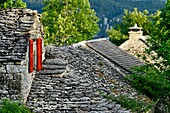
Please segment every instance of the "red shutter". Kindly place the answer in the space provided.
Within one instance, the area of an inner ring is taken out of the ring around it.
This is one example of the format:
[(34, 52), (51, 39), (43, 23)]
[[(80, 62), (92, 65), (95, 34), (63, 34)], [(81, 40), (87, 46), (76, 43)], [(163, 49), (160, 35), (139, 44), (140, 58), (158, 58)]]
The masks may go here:
[(42, 70), (42, 40), (43, 39), (39, 38), (37, 40), (37, 71)]
[(29, 73), (32, 73), (33, 72), (34, 64), (34, 60), (33, 47), (33, 40), (31, 38), (29, 41)]

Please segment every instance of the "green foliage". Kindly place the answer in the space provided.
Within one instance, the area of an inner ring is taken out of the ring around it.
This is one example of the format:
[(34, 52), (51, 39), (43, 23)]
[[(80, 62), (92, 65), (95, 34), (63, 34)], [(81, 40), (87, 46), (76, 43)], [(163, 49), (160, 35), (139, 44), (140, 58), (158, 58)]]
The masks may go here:
[(102, 67), (103, 65), (104, 67), (104, 64), (101, 60), (100, 62), (99, 60), (98, 65)]
[[(89, 0), (89, 1), (91, 4), (92, 9), (94, 9), (97, 13), (98, 18), (99, 16), (100, 22), (99, 20), (100, 30), (98, 34), (98, 37), (107, 37), (106, 31), (107, 27), (108, 26), (104, 25), (104, 18), (106, 18), (108, 19), (107, 24), (108, 22), (109, 26), (114, 26), (118, 23), (122, 21), (121, 20), (123, 13), (124, 9), (128, 9), (129, 11), (133, 11), (134, 7), (138, 8), (140, 12), (146, 9), (151, 13), (155, 13), (158, 9), (162, 8), (165, 4), (165, 2), (164, 1), (156, 0), (121, 0)], [(27, 3), (28, 8), (34, 9), (38, 10), (39, 13), (42, 13), (42, 7), (44, 6), (43, 3), (44, 0), (22, 0)], [(118, 19), (121, 21), (117, 22), (117, 20)]]
[(148, 11), (146, 10), (142, 11), (144, 12), (138, 11), (137, 7), (136, 9), (135, 7), (133, 12), (132, 10), (132, 12), (125, 9), (124, 12), (124, 14), (122, 22), (118, 27), (117, 29), (120, 29), (122, 34), (128, 35), (129, 27), (131, 27), (135, 25), (135, 23), (140, 27), (144, 28), (143, 29), (144, 34), (149, 34), (152, 29), (153, 25), (152, 27), (152, 18), (150, 16)]
[[(123, 13), (124, 13), (124, 9), (128, 9), (129, 11), (133, 11), (135, 7), (138, 8), (139, 11), (142, 11), (146, 9), (151, 13), (155, 13), (157, 10), (162, 8), (165, 4), (166, 3), (159, 0), (89, 0), (92, 5), (92, 9), (93, 7), (97, 13), (98, 16), (100, 20), (99, 24), (102, 24), (101, 30), (99, 35), (103, 36), (101, 37), (105, 37), (107, 36), (105, 32), (105, 30), (108, 28), (103, 24), (104, 22), (104, 18), (107, 18), (109, 26), (114, 26), (119, 23), (121, 22)], [(121, 21), (117, 21), (117, 19), (119, 20)]]
[(162, 11), (159, 18), (155, 16), (154, 19), (154, 27), (155, 27), (150, 34), (152, 38), (149, 38), (147, 41), (151, 48), (147, 49), (147, 52), (150, 56), (153, 51), (156, 52), (157, 55), (153, 57), (152, 57), (155, 63), (151, 66), (148, 65), (137, 69), (138, 74), (134, 74), (130, 77), (132, 81), (131, 84), (137, 89), (142, 92), (147, 94), (149, 96), (156, 101), (159, 100), (158, 103), (158, 105), (164, 106), (164, 109), (160, 109), (164, 112), (170, 112), (170, 37), (169, 39), (170, 33), (170, 28), (169, 24), (170, 16), (170, 1), (168, 0), (166, 4), (166, 6)]
[(128, 39), (128, 36), (123, 34), (122, 34), (120, 30), (110, 29), (112, 30), (107, 30), (107, 34), (109, 35), (109, 40), (113, 43), (119, 46), (121, 44), (126, 40)]
[(29, 109), (24, 105), (20, 102), (14, 102), (7, 99), (4, 99), (0, 101), (0, 113), (31, 113)]
[(79, 42), (85, 40), (92, 39), (99, 29), (97, 24), (98, 20), (98, 19), (95, 14), (95, 11), (90, 8), (90, 2), (89, 4), (88, 0), (82, 0), (84, 1), (77, 0), (71, 1), (73, 0), (62, 0), (64, 1), (58, 0), (46, 0), (45, 2), (45, 6), (43, 9), (42, 17), (42, 21), (44, 26), (45, 36), (45, 43), (48, 44), (52, 43), (54, 44), (61, 45), (65, 45)]
[[(131, 85), (137, 89), (139, 91), (144, 94), (145, 94), (155, 101), (156, 102), (157, 100), (159, 104), (161, 103), (165, 108), (161, 110), (166, 112), (170, 110), (170, 105), (169, 101), (170, 97), (170, 82), (164, 75), (164, 73), (162, 73), (153, 66), (149, 65), (145, 65), (147, 66), (143, 66), (139, 68), (134, 69), (136, 70), (136, 74), (130, 75), (132, 76), (127, 77), (130, 81)], [(169, 105), (169, 109), (168, 107)]]
[(121, 96), (116, 96), (109, 94), (111, 95), (106, 95), (102, 92), (100, 92), (100, 96), (101, 95), (106, 98), (110, 100), (114, 101), (121, 105), (121, 106), (131, 110), (133, 112), (145, 112), (149, 110), (153, 107), (153, 102), (147, 102), (142, 100), (130, 98), (126, 96), (120, 95)]
[(108, 30), (107, 32), (109, 36), (110, 37), (112, 42), (117, 45), (119, 45), (125, 41), (127, 38), (128, 40), (128, 35), (129, 27), (131, 27), (135, 25), (136, 24), (138, 24), (138, 26), (143, 28), (144, 35), (148, 35), (149, 33), (155, 29), (154, 22), (155, 22), (157, 18), (158, 19), (160, 15), (160, 11), (157, 11), (154, 15), (152, 14), (149, 15), (149, 12), (146, 10), (142, 11), (144, 12), (138, 11), (137, 7), (136, 9), (135, 7), (133, 12), (132, 10), (132, 12), (125, 9), (124, 12), (124, 14), (122, 22), (115, 27), (115, 29)]
[[(129, 76), (129, 79), (133, 81), (130, 83), (138, 90), (142, 93), (143, 93), (155, 100), (157, 100), (161, 98), (162, 99), (166, 99), (168, 95), (169, 97), (170, 95), (170, 81), (165, 78), (164, 75), (152, 66), (148, 65), (149, 66), (145, 66), (135, 69), (137, 73), (138, 74), (134, 74), (131, 76)], [(139, 74), (140, 73), (142, 74)]]
[(25, 8), (26, 7), (26, 3), (21, 0), (14, 0), (16, 1), (12, 0), (2, 0), (0, 3), (0, 9), (14, 8)]
[[(156, 61), (155, 65), (160, 69), (160, 71), (167, 75), (167, 77), (170, 81), (170, 73), (169, 75), (170, 71), (170, 37), (169, 39), (170, 33), (170, 28), (169, 24), (170, 16), (170, 1), (168, 0), (166, 4), (166, 7), (163, 9), (159, 19), (156, 23), (156, 28), (151, 34), (151, 36), (152, 38), (148, 40), (148, 42), (150, 45), (151, 46), (149, 50), (148, 51), (149, 54), (151, 51), (155, 51), (157, 53), (157, 57), (154, 58), (155, 62)], [(164, 59), (162, 60), (159, 59)]]

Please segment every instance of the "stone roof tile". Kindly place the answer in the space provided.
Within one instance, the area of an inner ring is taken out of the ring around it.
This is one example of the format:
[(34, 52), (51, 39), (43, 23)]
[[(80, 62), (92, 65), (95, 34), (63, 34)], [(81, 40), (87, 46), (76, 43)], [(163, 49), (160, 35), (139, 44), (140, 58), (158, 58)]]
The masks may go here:
[(94, 50), (105, 57), (111, 61), (115, 63), (127, 71), (131, 72), (131, 67), (139, 66), (144, 65), (144, 62), (143, 62), (131, 55), (121, 49), (120, 48), (109, 41), (107, 40), (102, 40), (98, 41), (86, 42), (87, 45)]
[[(33, 26), (35, 17), (36, 16), (38, 15), (36, 11), (32, 11), (31, 9), (9, 9), (5, 10), (0, 10), (0, 62), (7, 61), (23, 60), (25, 57), (27, 51), (28, 41), (30, 37), (30, 31), (34, 30)], [(8, 56), (10, 57), (7, 57)]]
[[(27, 100), (27, 104), (29, 108), (35, 112), (52, 113), (56, 113), (60, 112), (67, 113), (131, 113), (131, 110), (122, 107), (121, 103), (119, 104), (112, 100), (106, 99), (107, 95), (113, 98), (117, 98), (121, 96), (126, 96), (127, 98), (134, 99), (138, 101), (140, 100), (145, 101), (148, 106), (149, 102), (146, 96), (140, 94), (134, 89), (122, 78), (122, 74), (116, 69), (118, 65), (110, 65), (114, 63), (112, 61), (111, 63), (88, 47), (79, 45), (80, 46), (66, 46), (62, 47), (46, 46), (46, 60), (42, 63), (44, 64), (43, 69), (44, 73), (37, 73), (32, 84), (31, 90)], [(64, 65), (62, 64), (67, 64), (64, 74), (60, 75), (59, 72), (62, 69), (57, 68)], [(52, 65), (56, 68), (51, 68)], [(54, 71), (58, 71), (57, 73)]]

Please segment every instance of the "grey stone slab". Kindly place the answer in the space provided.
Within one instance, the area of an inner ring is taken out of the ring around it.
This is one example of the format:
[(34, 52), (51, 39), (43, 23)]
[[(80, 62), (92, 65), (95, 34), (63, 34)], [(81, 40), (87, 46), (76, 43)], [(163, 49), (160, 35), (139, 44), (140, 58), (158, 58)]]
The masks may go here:
[(54, 65), (42, 65), (42, 68), (45, 69), (53, 70), (58, 69), (66, 69), (66, 66)]
[(62, 59), (57, 59), (59, 58), (55, 59), (47, 59), (45, 60), (45, 64), (50, 65), (50, 64), (53, 65), (67, 65), (68, 63), (69, 62)]
[(0, 74), (5, 74), (6, 72), (6, 71), (5, 67), (0, 67)]
[(122, 50), (118, 47), (110, 42), (106, 40), (102, 40), (104, 41), (99, 41), (89, 42), (85, 43), (91, 48), (94, 49), (94, 50), (102, 55), (111, 61), (124, 68), (128, 71), (132, 71), (131, 70), (130, 68), (134, 66), (139, 66), (144, 65), (144, 63), (138, 59), (133, 56)]
[(97, 107), (95, 108), (91, 108), (91, 110), (96, 111), (108, 111), (108, 108), (106, 107)]
[(124, 110), (119, 110), (118, 113), (130, 113), (130, 111)]
[[(27, 52), (27, 48), (28, 44), (29, 34), (33, 34), (31, 33), (36, 31), (37, 35), (41, 36), (40, 28), (39, 26), (41, 25), (38, 21), (36, 17), (40, 16), (39, 15), (35, 15), (36, 13), (30, 10), (28, 13), (27, 10), (23, 9), (14, 9), (16, 10), (11, 9), (7, 9), (3, 11), (1, 9), (0, 14), (1, 19), (0, 22), (0, 29), (1, 33), (0, 34), (1, 38), (0, 42), (0, 46), (12, 48), (13, 49), (0, 48), (0, 52), (1, 51), (7, 50), (8, 51), (0, 55), (2, 57), (1, 62), (12, 61), (24, 60), (26, 58), (25, 53)], [(7, 56), (11, 56), (10, 58), (6, 58)], [(36, 24), (34, 24), (35, 22), (36, 20)], [(35, 25), (37, 26), (33, 26), (33, 24)], [(19, 46), (20, 48), (17, 47)], [(4, 54), (7, 53), (6, 55)], [(32, 14), (33, 13), (35, 14)], [(20, 23), (21, 22), (23, 23)], [(22, 36), (24, 37), (21, 37)], [(2, 60), (3, 59), (5, 60)]]
[[(41, 92), (41, 89), (45, 92), (43, 96), (46, 103), (41, 107), (35, 107), (35, 109), (41, 109), (45, 112), (51, 112), (76, 113), (74, 112), (81, 113), (88, 113), (92, 112), (101, 113), (116, 113), (119, 111), (126, 111), (121, 105), (117, 104), (111, 100), (105, 98), (98, 92), (103, 91), (107, 95), (113, 94), (112, 88), (117, 91), (121, 91), (122, 94), (132, 95), (136, 91), (129, 88), (129, 86), (119, 77), (120, 73), (114, 68), (118, 68), (111, 65), (102, 58), (94, 52), (92, 52), (82, 47), (63, 46), (65, 47), (52, 47), (47, 51), (46, 56), (48, 58), (47, 63), (45, 60), (43, 65), (62, 66), (56, 63), (54, 63), (55, 59), (59, 59), (68, 61), (67, 69), (66, 73), (62, 77), (58, 77), (49, 75), (36, 75), (34, 80), (32, 89), (28, 99), (28, 103), (33, 100), (35, 92)], [(35, 101), (42, 101), (38, 94), (35, 97)], [(101, 62), (104, 64), (99, 66), (97, 62)], [(99, 72), (103, 73), (103, 76), (98, 76)], [(113, 83), (109, 82), (113, 79)], [(122, 90), (122, 86), (126, 90)], [(96, 70), (97, 65), (99, 69)], [(91, 67), (87, 67), (88, 64)], [(49, 87), (51, 88), (46, 88), (46, 86)], [(49, 71), (52, 69), (48, 69)], [(113, 84), (114, 82), (115, 80), (115, 84)], [(40, 87), (44, 87), (42, 89)], [(52, 60), (49, 59), (52, 58)], [(52, 109), (55, 108), (57, 109)]]
[(7, 65), (6, 68), (8, 73), (21, 73), (26, 71), (27, 69), (27, 67), (18, 65)]
[(8, 91), (4, 90), (0, 90), (0, 94), (6, 94), (4, 95), (8, 94)]
[(62, 69), (60, 70), (42, 70), (37, 72), (36, 74), (39, 75), (50, 75), (61, 74), (66, 71)]

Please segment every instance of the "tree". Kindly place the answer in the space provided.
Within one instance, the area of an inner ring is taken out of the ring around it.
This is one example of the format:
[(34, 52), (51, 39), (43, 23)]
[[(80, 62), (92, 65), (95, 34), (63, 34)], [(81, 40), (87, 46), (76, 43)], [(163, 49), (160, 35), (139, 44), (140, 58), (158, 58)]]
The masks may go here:
[[(159, 0), (89, 0), (92, 5), (92, 9), (93, 7), (97, 13), (97, 14), (100, 19), (99, 23), (100, 27), (100, 31), (98, 35), (101, 37), (106, 37), (106, 31), (108, 27), (104, 25), (104, 18), (106, 18), (108, 19), (107, 24), (110, 26), (114, 26), (115, 24), (113, 23), (117, 23), (116, 24), (121, 22), (124, 9), (128, 9), (129, 11), (133, 11), (134, 7), (137, 7), (139, 11), (142, 11), (146, 9), (151, 13), (155, 13), (158, 9), (162, 8), (165, 4), (165, 1)], [(119, 20), (121, 21), (116, 21)]]
[(0, 9), (13, 8), (22, 8), (20, 7), (25, 8), (26, 7), (26, 3), (21, 0), (1, 0), (0, 3)]
[(143, 29), (144, 34), (148, 34), (151, 27), (152, 21), (150, 21), (149, 12), (146, 10), (142, 11), (144, 12), (138, 11), (137, 7), (136, 9), (135, 7), (133, 12), (132, 10), (132, 12), (125, 9), (124, 12), (123, 20), (122, 23), (118, 26), (118, 30), (119, 28), (123, 34), (128, 35), (129, 26), (130, 27), (131, 27), (135, 25), (135, 23), (140, 27), (144, 28)]
[(51, 43), (59, 45), (62, 45), (76, 43), (85, 40), (92, 39), (99, 29), (97, 24), (98, 20), (95, 11), (90, 8), (90, 4), (88, 0), (45, 0), (45, 6), (43, 9), (42, 17), (42, 21), (44, 26), (45, 36), (45, 43), (47, 44)]
[[(168, 0), (166, 4), (166, 6), (162, 11), (161, 16), (160, 14), (160, 18), (157, 22), (155, 27), (156, 29), (152, 31), (150, 35), (151, 35), (152, 38), (148, 40), (148, 42), (150, 45), (151, 46), (149, 52), (153, 50), (154, 51), (157, 53), (157, 57), (154, 59), (158, 62), (155, 63), (159, 65), (157, 66), (163, 71), (165, 71), (166, 70), (168, 75), (169, 75), (169, 81), (170, 79), (170, 74), (169, 74), (170, 72), (170, 37), (169, 39), (170, 33), (170, 25), (169, 27), (170, 21), (169, 23), (170, 17), (170, 1)], [(162, 59), (160, 63), (160, 58)]]
[(128, 36), (121, 33), (121, 32), (122, 31), (113, 29), (111, 30), (107, 30), (107, 32), (109, 36), (109, 40), (113, 43), (117, 45), (119, 45), (123, 43), (124, 41), (128, 39)]
[[(126, 9), (130, 10), (131, 11), (136, 7), (141, 11), (145, 10), (146, 9), (151, 13), (156, 13), (154, 12), (161, 8), (165, 5), (165, 1), (159, 0), (133, 0), (133, 3), (132, 0), (89, 0), (90, 4), (91, 4), (91, 8), (95, 10), (97, 14), (97, 15), (100, 20), (98, 23), (99, 27), (100, 25), (100, 30), (97, 35), (97, 37), (107, 37), (106, 29), (107, 29), (109, 24), (109, 26), (113, 26), (116, 24), (113, 24), (119, 22), (116, 20), (120, 20), (122, 19), (121, 17), (123, 14), (123, 10)], [(43, 1), (45, 0), (22, 0), (27, 3), (27, 7), (36, 10), (38, 10), (39, 13), (42, 13)], [(104, 18), (108, 18), (107, 25), (104, 24)]]
[[(170, 21), (169, 23), (170, 17), (170, 0), (168, 0), (166, 4), (165, 8), (163, 8), (159, 18), (154, 18), (158, 21), (154, 21), (155, 26), (154, 24), (155, 29), (151, 31), (150, 36), (152, 37), (148, 39), (147, 42), (150, 46), (150, 47), (147, 51), (147, 52), (150, 56), (152, 51), (156, 52), (157, 55), (152, 57), (155, 62), (153, 65), (147, 65), (143, 67), (139, 68), (137, 68), (137, 72), (140, 72), (129, 77), (132, 79), (132, 85), (142, 92), (146, 93), (148, 95), (154, 100), (157, 102), (156, 107), (158, 110), (159, 108), (159, 112), (165, 112), (169, 113), (170, 111), (170, 37), (169, 39), (170, 33)], [(141, 73), (143, 74), (138, 74)]]
[[(107, 31), (108, 34), (111, 39), (113, 39), (118, 41), (112, 42), (114, 43), (118, 45), (119, 45), (127, 39), (128, 39), (128, 33), (129, 27), (131, 27), (135, 25), (136, 24), (140, 27), (144, 28), (143, 29), (144, 35), (148, 35), (155, 27), (154, 26), (154, 20), (152, 19), (157, 19), (159, 17), (160, 13), (160, 11), (158, 11), (154, 14), (148, 14), (150, 13), (146, 10), (142, 11), (144, 12), (138, 11), (137, 7), (136, 9), (135, 7), (133, 12), (132, 10), (132, 12), (125, 9), (124, 12), (124, 14), (122, 22), (116, 26), (116, 27), (112, 29)], [(119, 36), (114, 32), (118, 32), (116, 31), (120, 31), (121, 34), (126, 36), (126, 38), (121, 36), (120, 34)], [(115, 37), (120, 37), (118, 38), (117, 38)], [(120, 39), (118, 40), (116, 39)], [(111, 34), (112, 33), (114, 34)]]

